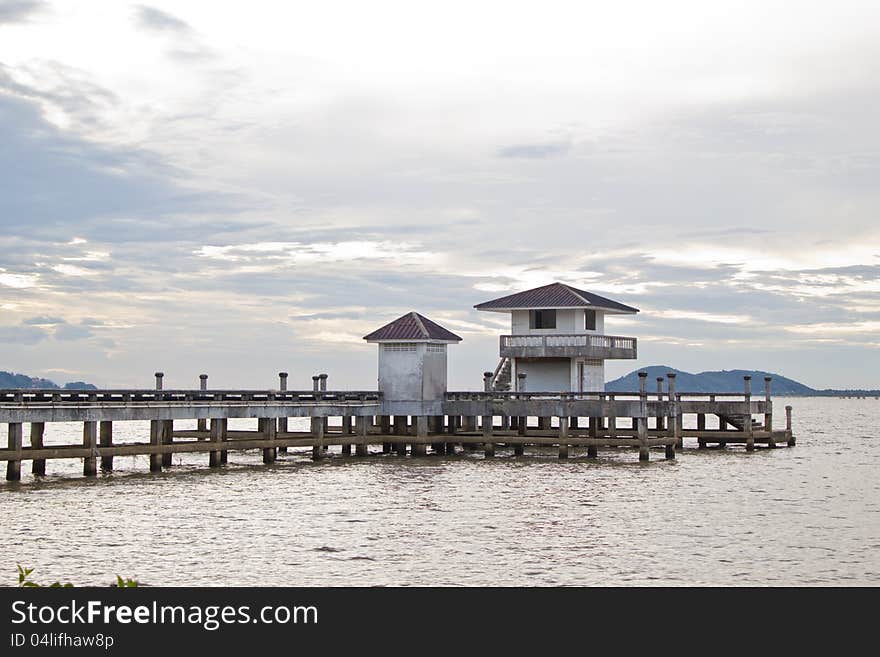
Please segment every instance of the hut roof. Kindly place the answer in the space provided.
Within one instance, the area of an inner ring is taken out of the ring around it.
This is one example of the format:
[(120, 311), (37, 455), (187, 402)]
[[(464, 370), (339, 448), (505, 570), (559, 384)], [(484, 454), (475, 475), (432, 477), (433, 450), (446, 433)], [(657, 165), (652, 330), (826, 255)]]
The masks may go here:
[(502, 312), (527, 309), (578, 308), (594, 308), (616, 313), (634, 314), (640, 311), (638, 309), (586, 291), (580, 290), (563, 283), (556, 282), (551, 284), (521, 292), (478, 304), (474, 306), (478, 310)]
[(462, 338), (422, 315), (413, 311), (406, 314), (387, 324), (367, 335), (363, 339), (369, 341), (415, 341), (438, 342), (460, 342)]

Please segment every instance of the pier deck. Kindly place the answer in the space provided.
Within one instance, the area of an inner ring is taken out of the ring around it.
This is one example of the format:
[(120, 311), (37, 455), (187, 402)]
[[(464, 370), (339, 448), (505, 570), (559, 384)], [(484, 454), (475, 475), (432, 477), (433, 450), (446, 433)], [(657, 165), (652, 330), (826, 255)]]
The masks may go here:
[[(315, 461), (326, 457), (329, 446), (340, 446), (342, 455), (368, 456), (371, 446), (381, 447), (383, 453), (427, 455), (429, 445), (433, 453), (454, 454), (458, 450), (482, 450), (486, 457), (495, 456), (496, 448), (512, 449), (514, 455), (524, 455), (526, 447), (557, 446), (559, 458), (568, 458), (570, 448), (587, 447), (587, 457), (596, 457), (598, 448), (638, 447), (640, 460), (648, 460), (651, 448), (664, 448), (666, 458), (674, 458), (686, 438), (696, 438), (699, 447), (740, 444), (753, 451), (756, 445), (775, 446), (796, 444), (791, 428), (791, 406), (786, 406), (785, 429), (774, 429), (769, 379), (765, 380), (765, 397), (753, 401), (748, 378), (742, 393), (676, 393), (672, 375), (666, 392), (647, 393), (644, 377), (637, 393), (610, 393), (497, 392), (488, 389), (492, 373), (486, 373), (485, 392), (447, 392), (442, 400), (427, 402), (387, 401), (377, 391), (293, 391), (281, 390), (0, 390), (0, 423), (8, 424), (6, 449), (0, 449), (0, 461), (7, 462), (6, 479), (19, 480), (22, 461), (31, 461), (34, 475), (45, 474), (47, 460), (68, 458), (83, 459), (83, 475), (94, 476), (98, 470), (111, 471), (114, 456), (149, 455), (152, 472), (170, 467), (172, 453), (208, 453), (210, 467), (226, 464), (229, 452), (262, 449), (264, 463), (272, 463), (287, 448), (310, 447)], [(83, 422), (82, 443), (60, 445), (43, 445), (46, 422)], [(150, 421), (149, 442), (114, 443), (113, 426), (116, 421)], [(228, 429), (229, 418), (257, 418), (258, 428), (250, 431)], [(310, 431), (288, 431), (288, 418), (310, 417)], [(197, 429), (175, 429), (174, 420), (197, 420)], [(29, 443), (24, 445), (24, 424), (30, 424)]]

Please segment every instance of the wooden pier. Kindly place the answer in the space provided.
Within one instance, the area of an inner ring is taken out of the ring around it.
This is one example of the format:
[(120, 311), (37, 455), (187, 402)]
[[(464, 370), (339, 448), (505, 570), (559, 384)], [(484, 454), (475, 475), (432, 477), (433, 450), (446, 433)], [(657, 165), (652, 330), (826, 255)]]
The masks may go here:
[[(8, 445), (0, 451), (0, 461), (6, 461), (6, 480), (20, 480), (22, 461), (31, 461), (33, 475), (45, 475), (48, 459), (82, 459), (85, 477), (112, 470), (115, 456), (149, 455), (151, 472), (170, 468), (174, 453), (206, 453), (210, 468), (227, 464), (229, 452), (261, 449), (263, 462), (269, 464), (289, 448), (311, 448), (315, 461), (328, 457), (330, 447), (339, 447), (342, 456), (364, 457), (376, 453), (419, 456), (481, 450), (488, 459), (505, 449), (520, 457), (530, 448), (556, 447), (560, 459), (570, 458), (575, 448), (586, 448), (586, 457), (595, 459), (600, 448), (638, 448), (639, 460), (648, 461), (652, 449), (663, 448), (665, 458), (674, 458), (686, 438), (696, 438), (698, 447), (744, 445), (747, 450), (796, 444), (791, 427), (791, 406), (786, 406), (784, 429), (775, 429), (768, 376), (761, 398), (752, 398), (750, 377), (745, 377), (743, 391), (732, 393), (692, 393), (675, 391), (675, 374), (659, 380), (656, 392), (647, 391), (647, 374), (640, 373), (640, 390), (629, 393), (498, 392), (492, 389), (493, 372), (484, 373), (484, 391), (448, 392), (439, 401), (389, 402), (377, 391), (326, 391), (327, 375), (314, 376), (312, 391), (287, 391), (287, 373), (280, 373), (277, 390), (208, 390), (206, 374), (201, 376), (199, 390), (163, 390), (163, 373), (157, 373), (155, 390), (0, 390), (0, 423), (8, 423)], [(82, 441), (75, 444), (43, 445), (46, 422), (82, 422)], [(114, 438), (114, 422), (150, 421), (150, 431), (143, 442), (118, 443)], [(228, 429), (229, 418), (257, 418), (257, 430), (246, 431)], [(288, 431), (288, 418), (310, 417), (309, 431)], [(174, 429), (175, 420), (196, 420), (196, 429)], [(25, 445), (24, 426), (29, 424), (29, 439)]]

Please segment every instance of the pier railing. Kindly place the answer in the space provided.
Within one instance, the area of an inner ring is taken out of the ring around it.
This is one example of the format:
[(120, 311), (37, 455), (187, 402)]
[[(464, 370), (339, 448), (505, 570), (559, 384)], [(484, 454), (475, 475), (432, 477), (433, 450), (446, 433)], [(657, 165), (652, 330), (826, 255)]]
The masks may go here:
[(577, 356), (596, 359), (633, 359), (637, 357), (637, 340), (633, 337), (589, 334), (548, 334), (544, 335), (501, 335), (500, 340), (500, 357), (568, 357)]

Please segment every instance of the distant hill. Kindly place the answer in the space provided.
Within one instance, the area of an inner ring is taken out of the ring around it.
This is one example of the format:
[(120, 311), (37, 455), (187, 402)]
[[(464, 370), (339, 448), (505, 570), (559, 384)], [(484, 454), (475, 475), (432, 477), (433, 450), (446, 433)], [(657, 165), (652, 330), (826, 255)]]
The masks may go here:
[(648, 391), (656, 390), (656, 378), (662, 376), (665, 381), (667, 373), (672, 372), (676, 374), (676, 390), (684, 392), (741, 392), (743, 388), (743, 376), (752, 375), (752, 393), (757, 396), (763, 394), (765, 376), (772, 376), (771, 391), (773, 395), (786, 396), (830, 396), (853, 395), (877, 396), (880, 392), (876, 390), (849, 390), (829, 389), (817, 390), (796, 381), (775, 373), (753, 370), (734, 370), (708, 371), (694, 374), (666, 366), (651, 366), (633, 371), (622, 377), (606, 383), (605, 389), (609, 392), (629, 392), (639, 390), (638, 372), (645, 370), (648, 374)]
[(66, 383), (63, 387), (50, 380), (37, 377), (33, 377), (23, 374), (0, 371), (0, 389), (15, 389), (19, 388), (30, 389), (36, 388), (53, 389), (86, 389), (93, 390), (98, 388), (91, 384), (79, 381)]

